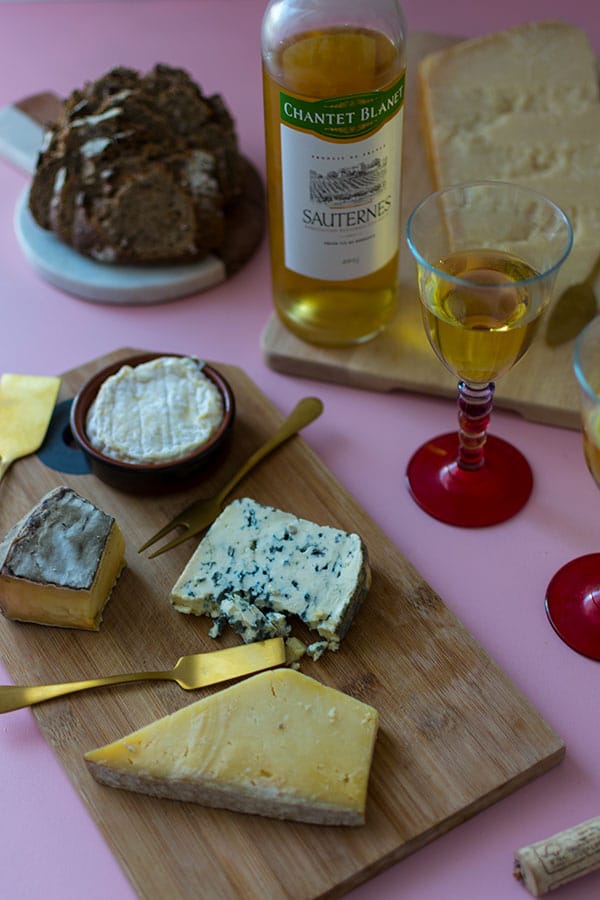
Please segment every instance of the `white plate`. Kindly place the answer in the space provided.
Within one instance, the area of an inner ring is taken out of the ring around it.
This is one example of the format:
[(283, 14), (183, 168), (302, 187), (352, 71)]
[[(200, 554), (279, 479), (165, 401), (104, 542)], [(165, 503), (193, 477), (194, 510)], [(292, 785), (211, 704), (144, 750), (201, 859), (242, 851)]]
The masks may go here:
[(38, 274), (55, 287), (88, 301), (118, 305), (145, 305), (162, 303), (203, 291), (225, 280), (226, 270), (223, 261), (212, 254), (195, 263), (161, 266), (114, 265), (97, 262), (80, 254), (62, 242), (52, 233), (38, 226), (28, 209), (28, 187), (21, 194), (17, 202), (14, 221), (17, 238), (26, 258)]

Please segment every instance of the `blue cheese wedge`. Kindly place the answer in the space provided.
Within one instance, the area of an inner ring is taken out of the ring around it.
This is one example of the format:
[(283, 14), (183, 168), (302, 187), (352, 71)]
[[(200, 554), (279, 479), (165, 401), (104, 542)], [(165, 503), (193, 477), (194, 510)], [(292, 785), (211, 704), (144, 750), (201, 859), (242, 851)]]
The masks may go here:
[(359, 535), (298, 518), (292, 514), (243, 498), (229, 504), (209, 529), (172, 589), (169, 602), (180, 612), (211, 617), (214, 621), (210, 634), (216, 638), (228, 624), (246, 643), (290, 633), (290, 617), (296, 616), (325, 641), (329, 649), (336, 649), (350, 626), (370, 586), (370, 571), (366, 549)]
[(293, 670), (284, 668), (258, 674), (187, 706), (105, 746), (85, 753), (85, 760), (93, 776), (102, 784), (165, 798), (199, 803), (205, 806), (323, 825), (360, 825), (364, 823), (369, 778), (378, 726), (378, 712), (371, 706)]
[(192, 357), (163, 356), (136, 366), (124, 365), (104, 382), (90, 408), (86, 422), (86, 433), (91, 444), (99, 451), (112, 458), (126, 462), (161, 463), (182, 458), (204, 445), (217, 430), (224, 416), (223, 400), (217, 387), (202, 370), (202, 362)]
[(52, 490), (12, 528), (0, 543), (0, 610), (9, 619), (48, 625), (99, 631), (103, 611), (125, 562), (125, 542), (115, 519), (69, 488), (62, 486)]

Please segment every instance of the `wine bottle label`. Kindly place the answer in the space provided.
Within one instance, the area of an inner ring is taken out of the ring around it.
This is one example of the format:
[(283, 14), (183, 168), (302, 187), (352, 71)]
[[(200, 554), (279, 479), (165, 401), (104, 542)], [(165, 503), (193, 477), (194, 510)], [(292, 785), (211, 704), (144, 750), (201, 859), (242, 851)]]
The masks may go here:
[(348, 280), (366, 276), (384, 266), (397, 253), (399, 238), (402, 136), (404, 97), (404, 80), (403, 76), (388, 89), (323, 100), (308, 101), (280, 92), (280, 129), (282, 164), (285, 267), (303, 275), (324, 280)]

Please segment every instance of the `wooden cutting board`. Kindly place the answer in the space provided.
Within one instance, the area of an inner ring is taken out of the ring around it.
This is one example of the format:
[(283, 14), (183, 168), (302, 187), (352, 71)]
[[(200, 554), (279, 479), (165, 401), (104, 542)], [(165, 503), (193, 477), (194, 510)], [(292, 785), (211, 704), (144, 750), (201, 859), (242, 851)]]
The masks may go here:
[[(261, 337), (262, 352), (268, 365), (279, 372), (380, 391), (404, 390), (455, 399), (456, 395), (456, 379), (446, 371), (429, 346), (423, 327), (417, 292), (414, 263), (404, 237), (407, 218), (418, 201), (432, 190), (418, 119), (416, 70), (419, 60), (426, 54), (458, 42), (457, 38), (418, 32), (409, 35), (403, 157), (402, 213), (398, 313), (386, 332), (370, 342), (353, 348), (330, 349), (313, 346), (303, 342), (286, 330), (273, 313)], [(579, 428), (578, 395), (576, 382), (572, 370), (572, 341), (556, 348), (546, 347), (541, 331), (533, 345), (518, 366), (498, 383), (495, 396), (495, 406), (515, 411), (529, 420), (571, 428)]]
[[(101, 689), (48, 702), (32, 710), (41, 729), (141, 898), (306, 898), (341, 895), (552, 767), (564, 756), (564, 744), (398, 550), (323, 465), (302, 437), (296, 437), (245, 479), (238, 492), (320, 522), (360, 532), (366, 542), (373, 565), (373, 586), (339, 652), (301, 663), (301, 671), (376, 706), (381, 717), (370, 783), (366, 826), (355, 828), (334, 828), (285, 823), (115, 790), (95, 783), (84, 766), (83, 751), (112, 740), (215, 689), (187, 694), (171, 683), (148, 683)], [(230, 380), (237, 397), (238, 413), (232, 444), (217, 469), (198, 486), (155, 497), (127, 495), (105, 485), (90, 474), (63, 474), (45, 466), (37, 456), (16, 463), (0, 485), (0, 531), (1, 535), (49, 489), (64, 482), (118, 518), (126, 539), (128, 564), (108, 604), (100, 633), (87, 633), (12, 622), (0, 617), (0, 653), (13, 680), (18, 683), (62, 681), (99, 674), (170, 667), (180, 655), (240, 643), (234, 635), (214, 641), (207, 637), (208, 621), (174, 612), (167, 602), (168, 593), (194, 548), (193, 540), (152, 561), (136, 553), (136, 547), (193, 497), (215, 490), (247, 455), (273, 432), (283, 417), (240, 369), (215, 363)], [(65, 401), (98, 369), (133, 352), (121, 350), (64, 375), (61, 396)], [(60, 455), (42, 450), (43, 458), (60, 461)], [(67, 458), (65, 467), (76, 473), (78, 466)], [(293, 633), (307, 639), (300, 627)]]

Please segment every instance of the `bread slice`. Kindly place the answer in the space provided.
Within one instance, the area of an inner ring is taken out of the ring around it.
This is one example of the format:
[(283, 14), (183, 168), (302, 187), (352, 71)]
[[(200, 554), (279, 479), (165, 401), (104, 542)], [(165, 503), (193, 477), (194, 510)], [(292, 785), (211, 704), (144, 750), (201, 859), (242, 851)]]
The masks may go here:
[(574, 229), (574, 249), (559, 277), (556, 294), (566, 285), (581, 279), (589, 272), (598, 249), (600, 229), (600, 167), (597, 156), (600, 145), (600, 106), (597, 63), (585, 32), (561, 21), (536, 22), (459, 43), (423, 58), (419, 68), (419, 113), (431, 174), (435, 188), (467, 181), (494, 179), (523, 184), (538, 190), (560, 205), (570, 218)]
[(186, 71), (160, 63), (145, 74), (120, 66), (70, 92), (53, 124), (48, 128), (31, 185), (29, 208), (36, 222), (81, 253), (103, 263), (173, 263), (193, 261), (224, 249), (227, 206), (242, 194), (242, 167), (233, 119), (220, 95), (205, 96)]
[(293, 670), (284, 668), (261, 673), (189, 705), (108, 745), (85, 753), (85, 759), (93, 776), (103, 784), (155, 796), (241, 812), (324, 825), (363, 825), (369, 776), (379, 717), (375, 708)]

